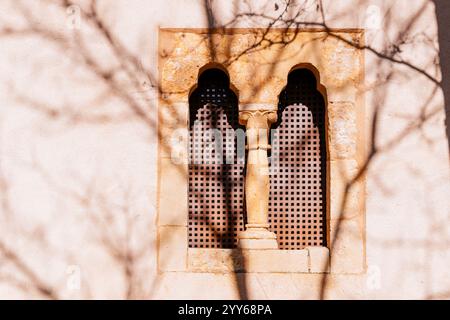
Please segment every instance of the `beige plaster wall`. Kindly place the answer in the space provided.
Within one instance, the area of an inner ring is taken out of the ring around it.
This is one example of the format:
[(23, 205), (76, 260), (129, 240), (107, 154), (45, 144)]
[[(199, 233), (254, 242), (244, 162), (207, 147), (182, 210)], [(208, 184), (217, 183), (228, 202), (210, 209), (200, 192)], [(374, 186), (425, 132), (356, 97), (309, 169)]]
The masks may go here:
[[(320, 297), (324, 281), (322, 274), (286, 274), (257, 273), (241, 274), (157, 272), (157, 223), (158, 141), (167, 137), (158, 129), (159, 41), (159, 28), (208, 28), (203, 1), (98, 1), (98, 12), (104, 24), (100, 30), (92, 27), (87, 16), (79, 19), (55, 4), (5, 0), (0, 15), (0, 221), (0, 298), (217, 298), (308, 299)], [(375, 152), (367, 167), (365, 193), (353, 197), (365, 197), (365, 270), (359, 274), (330, 274), (325, 280), (324, 298), (420, 298), (449, 297), (450, 284), (449, 173), (448, 141), (446, 135), (443, 91), (438, 85), (441, 79), (437, 22), (432, 1), (349, 1), (323, 1), (323, 10), (316, 10), (315, 1), (297, 1), (284, 17), (310, 22), (309, 27), (319, 28), (324, 15), (327, 27), (337, 29), (365, 29), (364, 74), (364, 137), (374, 137)], [(283, 1), (252, 1), (248, 2), (214, 1), (212, 7), (216, 24), (242, 28), (264, 28), (283, 12)], [(346, 60), (325, 70), (334, 76), (345, 75)], [(257, 14), (231, 23), (233, 17), (249, 11)], [(179, 243), (177, 233), (169, 233), (164, 243)], [(88, 9), (87, 1), (79, 1), (81, 10)], [(368, 138), (365, 143), (369, 152), (373, 144)], [(179, 201), (185, 201), (185, 195), (179, 194)], [(269, 102), (261, 95), (261, 102)]]

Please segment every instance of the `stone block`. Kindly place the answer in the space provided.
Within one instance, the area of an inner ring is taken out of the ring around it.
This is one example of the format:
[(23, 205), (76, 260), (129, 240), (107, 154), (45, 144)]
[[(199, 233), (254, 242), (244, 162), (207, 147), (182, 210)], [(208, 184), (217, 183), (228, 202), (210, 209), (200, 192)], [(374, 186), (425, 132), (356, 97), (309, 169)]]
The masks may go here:
[(158, 255), (158, 267), (159, 271), (186, 271), (187, 267), (187, 247), (188, 249), (187, 231), (187, 227), (169, 226), (162, 226), (158, 228), (158, 242), (159, 246)]
[(159, 115), (158, 132), (160, 139), (160, 158), (174, 158), (174, 155), (179, 158), (181, 152), (182, 154), (183, 161), (186, 161), (188, 152), (188, 139), (189, 135), (188, 128), (189, 104), (185, 103), (171, 103), (173, 104), (160, 103)]
[(329, 249), (326, 247), (307, 247), (306, 249), (308, 250), (309, 256), (309, 272), (312, 273), (326, 273), (330, 272), (330, 260)]
[(331, 272), (337, 274), (358, 274), (364, 272), (364, 252), (363, 229), (361, 223), (361, 219), (350, 219), (352, 220), (331, 221), (331, 239), (337, 238), (332, 244), (331, 259)]
[(262, 272), (285, 273), (297, 273), (308, 272), (308, 250), (244, 250), (244, 258), (245, 256), (244, 268), (246, 272)]
[(167, 225), (176, 226), (187, 226), (188, 201), (188, 167), (184, 164), (181, 165), (175, 164), (169, 159), (160, 159), (160, 177), (159, 200), (158, 225), (161, 226)]
[(242, 264), (243, 258), (239, 251), (240, 250), (228, 249), (212, 249), (192, 248), (188, 248), (188, 271), (199, 272), (226, 273), (239, 272), (243, 270)]
[(308, 250), (274, 250), (270, 249), (266, 250), (232, 249), (188, 249), (188, 267), (189, 271), (198, 272), (213, 272), (222, 273), (237, 272), (260, 273), (304, 273), (308, 272)]
[[(355, 217), (361, 215), (364, 204), (364, 186), (362, 181), (353, 182), (352, 180), (358, 173), (358, 165), (356, 160), (338, 160), (334, 161), (330, 161), (330, 219), (346, 219)], [(351, 184), (351, 188), (346, 189), (347, 184)], [(343, 202), (345, 199), (345, 204), (343, 207)]]
[(354, 103), (344, 102), (330, 102), (328, 105), (328, 121), (329, 143), (330, 160), (343, 159), (351, 159), (356, 156), (357, 138), (356, 110)]

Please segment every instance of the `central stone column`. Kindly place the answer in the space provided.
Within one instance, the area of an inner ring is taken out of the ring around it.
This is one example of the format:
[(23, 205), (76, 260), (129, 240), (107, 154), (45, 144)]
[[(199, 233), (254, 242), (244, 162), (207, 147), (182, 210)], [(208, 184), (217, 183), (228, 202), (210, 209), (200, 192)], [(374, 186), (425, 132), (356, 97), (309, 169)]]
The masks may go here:
[(268, 214), (270, 185), (268, 156), (267, 152), (270, 148), (268, 140), (271, 124), (277, 121), (277, 115), (276, 111), (270, 110), (239, 111), (239, 120), (241, 124), (246, 126), (248, 155), (247, 159), (245, 185), (245, 192), (247, 219), (246, 230), (238, 235), (238, 244), (240, 248), (247, 249), (278, 249), (275, 233), (269, 231)]

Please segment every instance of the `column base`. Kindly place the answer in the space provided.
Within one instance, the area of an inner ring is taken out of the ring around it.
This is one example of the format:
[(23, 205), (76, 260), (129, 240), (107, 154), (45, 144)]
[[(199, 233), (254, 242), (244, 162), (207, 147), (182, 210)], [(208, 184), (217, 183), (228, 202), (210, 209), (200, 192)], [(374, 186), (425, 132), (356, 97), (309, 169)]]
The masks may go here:
[(264, 228), (247, 228), (247, 230), (243, 232), (238, 235), (238, 247), (242, 249), (262, 249), (260, 250), (269, 249), (278, 249), (278, 245), (276, 239), (276, 235), (272, 232), (271, 232)]

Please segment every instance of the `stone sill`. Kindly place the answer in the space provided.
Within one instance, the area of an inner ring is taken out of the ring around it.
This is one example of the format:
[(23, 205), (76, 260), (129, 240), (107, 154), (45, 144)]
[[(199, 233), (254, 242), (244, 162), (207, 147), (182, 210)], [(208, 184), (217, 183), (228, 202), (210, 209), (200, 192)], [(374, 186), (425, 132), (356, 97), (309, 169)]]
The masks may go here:
[(188, 272), (216, 273), (232, 273), (236, 272), (259, 273), (330, 273), (330, 268), (329, 249), (325, 247), (308, 247), (301, 250), (271, 250), (231, 249), (210, 249), (188, 248), (187, 269)]

